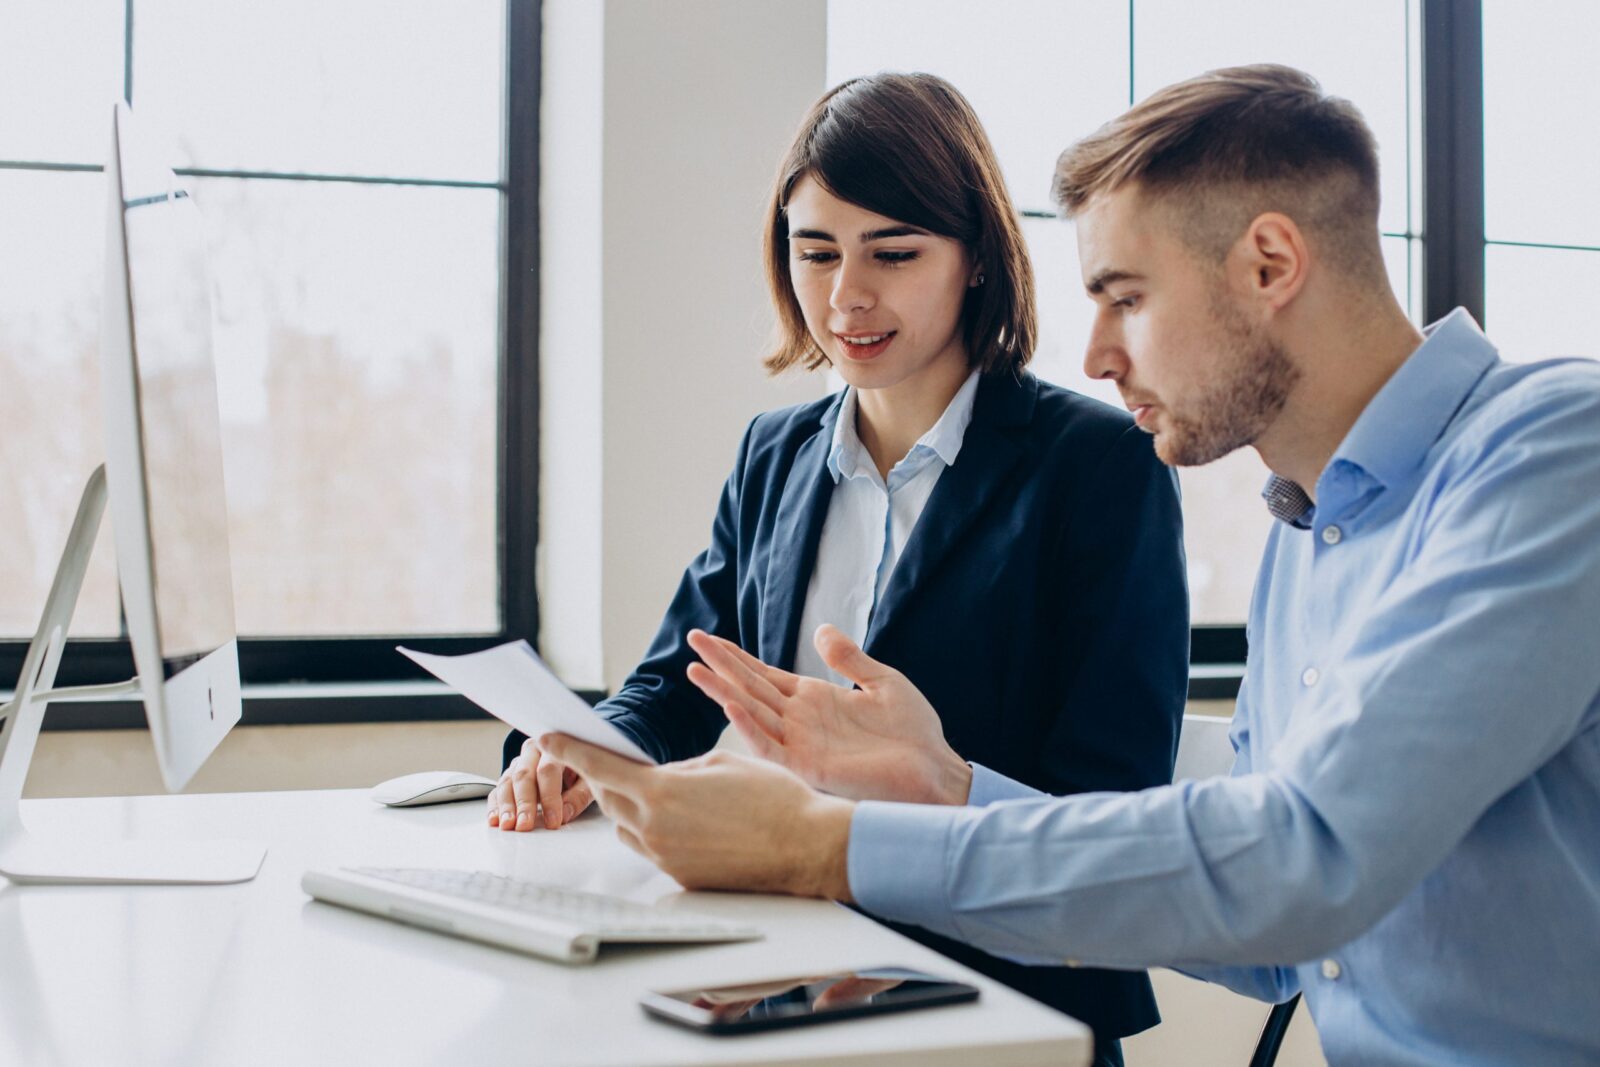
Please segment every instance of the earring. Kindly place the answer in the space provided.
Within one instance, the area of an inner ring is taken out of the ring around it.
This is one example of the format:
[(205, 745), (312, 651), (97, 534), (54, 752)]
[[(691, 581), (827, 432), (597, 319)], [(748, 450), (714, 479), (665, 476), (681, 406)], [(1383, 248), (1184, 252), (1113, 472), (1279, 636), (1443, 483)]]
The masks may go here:
[(977, 276), (976, 283), (974, 283), (978, 286), (982, 286), (985, 282), (985, 275), (980, 272)]

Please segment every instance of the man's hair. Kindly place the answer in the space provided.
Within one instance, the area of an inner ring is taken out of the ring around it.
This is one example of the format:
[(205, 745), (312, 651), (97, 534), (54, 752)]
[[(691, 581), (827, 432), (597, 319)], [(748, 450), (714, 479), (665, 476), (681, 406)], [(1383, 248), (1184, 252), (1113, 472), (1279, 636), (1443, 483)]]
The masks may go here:
[(1052, 193), (1064, 216), (1073, 217), (1097, 196), (1135, 183), (1153, 202), (1172, 209), (1181, 236), (1192, 249), (1219, 262), (1257, 215), (1274, 210), (1291, 217), (1332, 267), (1359, 278), (1384, 278), (1378, 231), (1379, 182), (1376, 144), (1359, 110), (1347, 100), (1327, 95), (1313, 77), (1286, 66), (1262, 64), (1215, 70), (1162, 89), (1061, 154), (1056, 169)]
[(792, 284), (786, 206), (795, 184), (808, 175), (833, 196), (880, 215), (962, 242), (983, 283), (967, 289), (959, 319), (970, 363), (986, 372), (1020, 369), (1031, 357), (1037, 331), (1033, 273), (1018, 220), (989, 140), (968, 101), (950, 83), (930, 74), (882, 73), (846, 81), (823, 96), (806, 116), (781, 163), (768, 204), (764, 251), (767, 280), (778, 319), (776, 341), (764, 365), (773, 374), (800, 363), (810, 370), (828, 361), (809, 333)]

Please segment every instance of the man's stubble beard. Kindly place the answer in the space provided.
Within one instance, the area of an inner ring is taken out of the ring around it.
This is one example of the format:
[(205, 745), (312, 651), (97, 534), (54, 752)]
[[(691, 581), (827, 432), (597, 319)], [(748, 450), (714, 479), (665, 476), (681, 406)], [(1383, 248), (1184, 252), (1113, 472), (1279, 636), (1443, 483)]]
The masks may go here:
[(1211, 303), (1216, 347), (1224, 353), (1214, 380), (1193, 401), (1185, 403), (1182, 412), (1167, 408), (1168, 424), (1155, 438), (1156, 455), (1170, 466), (1198, 466), (1207, 464), (1257, 440), (1280, 414), (1301, 372), (1282, 346), (1265, 336), (1217, 293)]

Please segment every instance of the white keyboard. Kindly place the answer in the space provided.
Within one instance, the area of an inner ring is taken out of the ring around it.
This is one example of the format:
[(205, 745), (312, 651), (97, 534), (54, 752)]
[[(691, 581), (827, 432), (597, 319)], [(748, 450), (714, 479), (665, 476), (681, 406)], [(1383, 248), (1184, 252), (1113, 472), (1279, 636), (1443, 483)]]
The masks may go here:
[(566, 962), (587, 962), (595, 959), (601, 942), (643, 943), (739, 941), (762, 938), (761, 931), (688, 913), (644, 905), (616, 897), (536, 884), (489, 873), (442, 869), (378, 868), (344, 868), (307, 871), (301, 880), (304, 892), (317, 899), (436, 931)]

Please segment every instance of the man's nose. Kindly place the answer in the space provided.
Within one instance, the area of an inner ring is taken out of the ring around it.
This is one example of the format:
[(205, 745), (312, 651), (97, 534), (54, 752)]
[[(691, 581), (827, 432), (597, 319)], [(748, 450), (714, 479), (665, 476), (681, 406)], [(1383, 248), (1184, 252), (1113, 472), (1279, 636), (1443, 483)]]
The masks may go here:
[(1127, 355), (1120, 332), (1105, 322), (1103, 314), (1098, 314), (1092, 326), (1083, 361), (1084, 372), (1089, 379), (1119, 381), (1125, 376), (1128, 364)]

